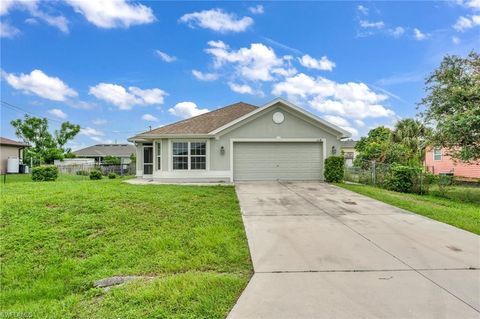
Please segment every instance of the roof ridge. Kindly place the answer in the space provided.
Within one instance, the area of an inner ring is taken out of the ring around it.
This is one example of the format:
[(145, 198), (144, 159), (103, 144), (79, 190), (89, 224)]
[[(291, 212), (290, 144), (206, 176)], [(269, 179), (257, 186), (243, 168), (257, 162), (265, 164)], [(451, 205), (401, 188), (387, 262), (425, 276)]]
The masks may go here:
[(239, 104), (243, 104), (257, 108), (258, 108), (258, 106), (241, 101), (240, 101), (222, 107), (208, 112), (204, 113), (188, 118), (181, 120), (162, 126), (157, 127), (147, 131), (143, 131), (143, 132), (136, 134), (139, 135), (144, 134), (155, 130), (157, 129), (164, 128), (181, 123), (209, 114), (211, 114), (224, 109), (235, 106)]

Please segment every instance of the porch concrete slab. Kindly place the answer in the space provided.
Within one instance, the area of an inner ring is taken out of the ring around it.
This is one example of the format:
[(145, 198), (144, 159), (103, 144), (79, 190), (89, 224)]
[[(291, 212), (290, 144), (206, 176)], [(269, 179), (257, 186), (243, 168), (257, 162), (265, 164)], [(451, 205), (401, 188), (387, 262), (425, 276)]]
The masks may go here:
[(414, 214), (398, 214), (377, 216), (369, 215), (345, 215), (336, 217), (340, 221), (370, 240), (383, 249), (394, 255), (410, 266), (416, 269), (474, 268), (480, 268), (480, 237), (475, 234)]
[(255, 271), (260, 272), (293, 271), (348, 270), (374, 270), (397, 269), (408, 269), (408, 267), (358, 234), (326, 214), (325, 216), (243, 216), (244, 223), (250, 246), (250, 250)]
[(425, 276), (467, 303), (480, 312), (480, 269), (476, 269), (474, 270), (449, 270), (445, 271), (439, 270), (435, 270), (419, 271)]
[(341, 318), (421, 318), (425, 319), (450, 318), (479, 318), (479, 313), (474, 309), (421, 275), (414, 271), (390, 271), (386, 272), (379, 272), (303, 273), (275, 273), (255, 274), (229, 315), (228, 319), (260, 318), (264, 319)]

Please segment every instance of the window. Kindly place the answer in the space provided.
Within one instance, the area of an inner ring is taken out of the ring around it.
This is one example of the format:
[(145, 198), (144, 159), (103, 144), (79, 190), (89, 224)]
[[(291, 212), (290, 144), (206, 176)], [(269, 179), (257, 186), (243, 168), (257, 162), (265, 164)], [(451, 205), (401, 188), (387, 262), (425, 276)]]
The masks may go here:
[(206, 142), (174, 142), (172, 146), (173, 166), (173, 170), (206, 170)]
[(202, 169), (206, 169), (206, 143), (202, 142), (193, 142), (191, 143), (190, 144), (191, 164), (190, 168), (193, 170)]
[(173, 169), (176, 170), (188, 170), (188, 143), (186, 142), (174, 142), (173, 145)]
[(439, 161), (442, 160), (442, 154), (441, 149), (434, 149), (434, 159), (435, 161)]
[(156, 144), (157, 150), (156, 156), (157, 158), (157, 162), (156, 160), (157, 165), (156, 169), (159, 170), (161, 170), (161, 142), (157, 142)]

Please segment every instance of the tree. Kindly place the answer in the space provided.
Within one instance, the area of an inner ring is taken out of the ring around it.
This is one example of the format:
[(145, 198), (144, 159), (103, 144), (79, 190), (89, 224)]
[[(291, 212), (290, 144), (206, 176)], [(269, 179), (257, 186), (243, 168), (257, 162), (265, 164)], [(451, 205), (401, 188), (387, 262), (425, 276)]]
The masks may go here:
[(424, 158), (426, 142), (427, 139), (430, 134), (431, 130), (418, 120), (407, 118), (398, 121), (395, 125), (394, 129), (391, 133), (391, 143), (397, 143), (403, 146), (403, 150), (408, 152), (404, 154), (404, 158), (408, 162), (404, 164), (416, 165), (420, 165)]
[(445, 148), (449, 155), (456, 159), (466, 162), (480, 160), (480, 55), (473, 50), (466, 58), (452, 55), (445, 56), (439, 67), (425, 81), (427, 96), (418, 104), (427, 108), (421, 114), (426, 123), (434, 125), (433, 131), (429, 140), (432, 146)]
[(103, 159), (103, 163), (105, 164), (116, 165), (120, 165), (121, 163), (121, 159), (119, 157), (107, 155)]
[(61, 124), (60, 130), (55, 130), (53, 136), (48, 130), (48, 120), (45, 118), (32, 117), (28, 115), (25, 115), (24, 119), (18, 119), (11, 121), (11, 125), (15, 128), (16, 135), (21, 138), (27, 143), (31, 145), (31, 147), (25, 154), (24, 161), (29, 162), (32, 157), (37, 161), (40, 161), (41, 164), (51, 164), (56, 159), (63, 159), (64, 152), (69, 154), (70, 150), (65, 148), (66, 143), (70, 140), (73, 139), (80, 130), (80, 126), (67, 122)]
[(389, 164), (394, 163), (404, 163), (407, 161), (406, 154), (406, 147), (402, 144), (396, 143), (392, 143), (392, 131), (384, 126), (380, 126), (369, 131), (367, 137), (362, 137), (356, 144), (355, 148), (358, 154), (354, 161), (354, 166), (366, 168), (370, 166), (372, 161), (379, 163)]

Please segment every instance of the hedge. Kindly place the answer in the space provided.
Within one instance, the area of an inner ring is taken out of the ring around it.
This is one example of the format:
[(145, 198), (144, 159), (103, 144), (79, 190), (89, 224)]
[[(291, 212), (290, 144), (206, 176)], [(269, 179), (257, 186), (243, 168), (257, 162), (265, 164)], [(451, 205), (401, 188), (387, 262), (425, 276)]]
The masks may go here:
[(92, 170), (89, 175), (90, 180), (98, 180), (102, 179), (102, 173), (98, 170)]
[(32, 180), (35, 181), (55, 181), (58, 177), (58, 169), (56, 166), (52, 165), (41, 165), (43, 166), (34, 167), (32, 170)]
[(344, 178), (344, 160), (343, 156), (331, 156), (325, 159), (325, 168), (324, 173), (325, 177), (325, 181), (332, 183), (335, 182), (342, 182)]

